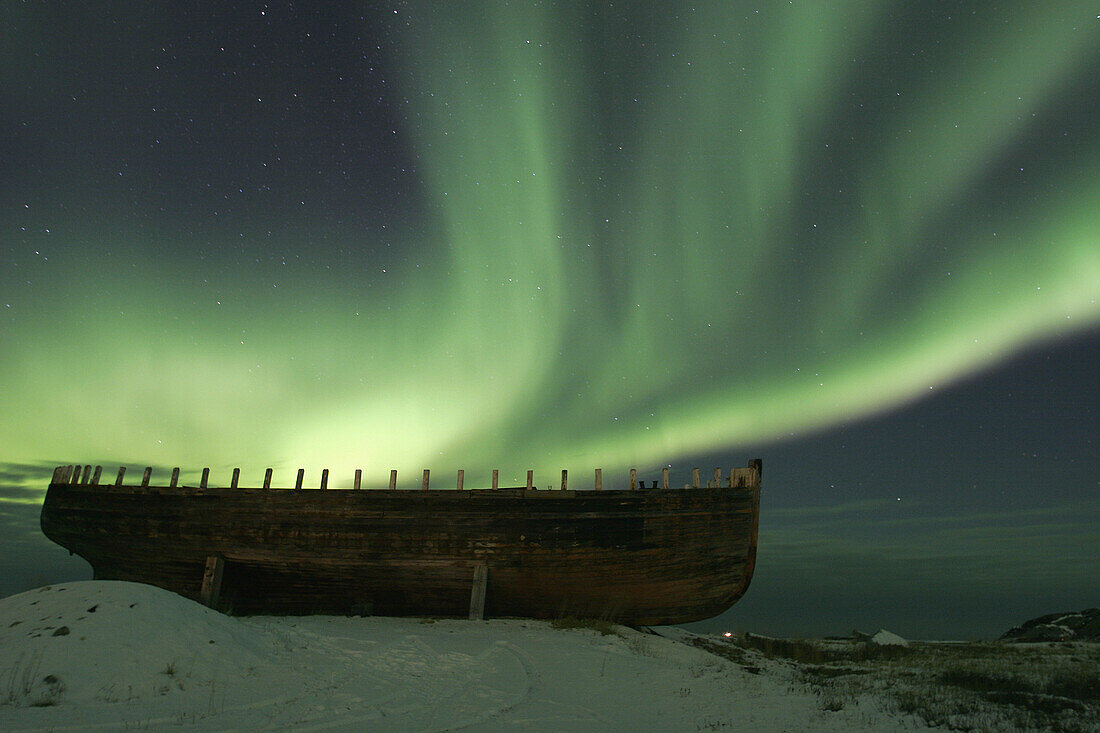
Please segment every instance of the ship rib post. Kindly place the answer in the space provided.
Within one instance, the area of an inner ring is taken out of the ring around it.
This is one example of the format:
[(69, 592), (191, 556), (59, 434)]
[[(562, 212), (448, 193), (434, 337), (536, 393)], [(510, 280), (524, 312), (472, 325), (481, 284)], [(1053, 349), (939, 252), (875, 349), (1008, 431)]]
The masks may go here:
[(732, 468), (730, 474), (730, 484), (731, 488), (743, 487), (746, 486), (748, 468)]
[(329, 469), (326, 468), (322, 470), (321, 482), (320, 485), (320, 490), (327, 490), (327, 486), (329, 473)]
[(567, 470), (563, 469), (561, 473), (562, 474), (561, 483), (561, 490), (567, 490)]
[(595, 468), (594, 486), (594, 490), (602, 490), (602, 468)]
[(462, 491), (464, 483), (464, 469), (459, 469), (457, 473), (457, 490)]
[(721, 488), (721, 477), (722, 473), (721, 468), (714, 468), (713, 488)]
[(637, 477), (637, 473), (635, 468), (630, 468), (630, 477), (629, 484), (630, 490), (636, 490)]
[(273, 469), (268, 467), (265, 471), (265, 475), (262, 488), (266, 490), (271, 488), (271, 484)]
[(304, 476), (304, 469), (299, 468), (297, 473), (295, 489), (297, 490), (301, 490), (303, 486)]
[(533, 490), (533, 470), (528, 470), (526, 473), (526, 490), (530, 491)]
[(237, 489), (239, 484), (239, 479), (240, 471), (239, 467), (235, 467), (232, 472), (230, 489)]
[(126, 466), (121, 466), (118, 472), (115, 483), (116, 486), (121, 486), (123, 481), (126, 469)]
[(356, 469), (355, 472), (353, 490), (360, 490), (361, 486), (362, 473), (362, 469)]
[(151, 467), (146, 466), (144, 470), (142, 479), (141, 484), (142, 487), (148, 487), (150, 482), (151, 474)]
[(395, 490), (396, 486), (397, 470), (393, 468), (390, 472), (389, 487), (388, 485), (389, 490)]
[(180, 469), (179, 467), (174, 467), (171, 474), (170, 483), (170, 487), (175, 488), (178, 484)]
[(81, 484), (88, 484), (92, 468), (91, 465), (85, 465), (84, 468), (81, 480)]
[(209, 475), (210, 470), (209, 467), (204, 467), (201, 474), (200, 483), (200, 489), (205, 489), (208, 487)]
[(484, 620), (484, 615), (485, 598), (487, 586), (487, 577), (488, 569), (486, 563), (482, 562), (474, 564), (469, 615), (469, 620)]
[(225, 564), (224, 558), (214, 555), (209, 555), (206, 560), (200, 593), (200, 603), (210, 608), (217, 610)]
[(499, 469), (493, 469), (492, 474), (492, 489), (497, 491), (499, 484)]
[(101, 465), (95, 466), (91, 480), (91, 485), (98, 485), (100, 480), (102, 469)]
[(422, 479), (421, 490), (428, 490), (429, 486), (429, 481), (430, 469), (424, 469)]
[(664, 490), (669, 490), (669, 469), (666, 467), (662, 468), (661, 488)]
[(62, 474), (63, 470), (62, 466), (55, 467), (51, 481), (51, 484), (57, 484), (61, 483), (60, 478)]
[(691, 488), (697, 489), (699, 488), (700, 474), (700, 468), (693, 468), (692, 473), (692, 484)]

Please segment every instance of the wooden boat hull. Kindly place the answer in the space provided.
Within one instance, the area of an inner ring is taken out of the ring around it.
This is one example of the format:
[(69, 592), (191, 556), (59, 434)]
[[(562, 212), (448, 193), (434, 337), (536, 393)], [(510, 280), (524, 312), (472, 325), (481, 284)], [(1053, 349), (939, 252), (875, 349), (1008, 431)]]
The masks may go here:
[(218, 606), (241, 614), (369, 613), (379, 615), (465, 616), (470, 608), (474, 567), (483, 563), (489, 570), (484, 602), (485, 615), (548, 618), (567, 615), (604, 618), (641, 625), (681, 623), (715, 616), (737, 601), (747, 588), (755, 565), (759, 504), (759, 481), (750, 486), (664, 490), (547, 491), (521, 490), (318, 490), (126, 486), (50, 483), (40, 521), (46, 536), (89, 561), (97, 578), (145, 582), (199, 600), (207, 558), (225, 559)]

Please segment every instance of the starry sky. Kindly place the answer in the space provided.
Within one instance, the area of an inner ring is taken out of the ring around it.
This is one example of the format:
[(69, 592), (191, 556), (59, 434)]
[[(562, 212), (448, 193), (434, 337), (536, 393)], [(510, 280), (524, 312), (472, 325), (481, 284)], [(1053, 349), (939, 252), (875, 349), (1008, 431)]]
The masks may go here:
[(396, 467), (402, 485), (416, 485), (424, 467), (445, 487), (460, 467), (473, 487), (499, 467), (503, 482), (551, 484), (564, 468), (578, 487), (600, 466), (607, 487), (633, 467), (650, 480), (666, 465), (681, 484), (692, 469), (765, 461), (758, 575), (744, 600), (710, 625), (771, 633), (821, 634), (884, 626), (905, 636), (992, 636), (1033, 615), (1100, 604), (1100, 486), (1100, 304), (1100, 17), (1088, 2), (851, 1), (724, 3), (501, 2), (291, 3), (15, 2), (0, 12), (0, 551), (0, 595), (88, 572), (39, 535), (36, 513), (54, 464), (181, 466), (186, 481), (210, 465), (216, 483), (237, 466), (256, 483), (273, 466), (276, 484), (290, 485), (297, 467), (347, 486), (356, 467), (376, 486)]

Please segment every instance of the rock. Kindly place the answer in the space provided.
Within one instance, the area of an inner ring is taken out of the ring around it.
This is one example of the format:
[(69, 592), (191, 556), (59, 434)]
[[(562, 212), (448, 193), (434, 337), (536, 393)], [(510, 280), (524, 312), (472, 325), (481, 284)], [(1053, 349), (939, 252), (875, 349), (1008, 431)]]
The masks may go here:
[(870, 638), (870, 643), (879, 646), (886, 646), (909, 647), (909, 642), (903, 638), (893, 633), (883, 629), (881, 629)]
[(1092, 608), (1077, 612), (1069, 612), (1050, 614), (1032, 619), (1003, 633), (998, 640), (1018, 642), (1096, 641), (1100, 641), (1100, 609)]

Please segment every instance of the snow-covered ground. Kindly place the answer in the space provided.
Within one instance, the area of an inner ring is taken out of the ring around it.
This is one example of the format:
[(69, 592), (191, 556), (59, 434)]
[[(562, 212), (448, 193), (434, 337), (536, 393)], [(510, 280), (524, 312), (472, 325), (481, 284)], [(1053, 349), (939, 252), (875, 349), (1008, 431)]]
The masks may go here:
[(228, 617), (160, 589), (134, 583), (87, 581), (45, 587), (0, 600), (0, 731), (153, 730), (174, 726), (216, 730), (545, 731), (680, 731), (733, 729), (771, 731), (921, 730), (923, 724), (868, 688), (850, 689), (841, 699), (810, 683), (798, 663), (739, 648), (727, 658), (695, 646), (728, 644), (719, 637), (702, 639), (680, 629), (664, 628), (659, 636), (617, 626), (608, 635), (591, 628), (561, 629), (544, 622), (521, 620), (482, 621), (331, 617)]

